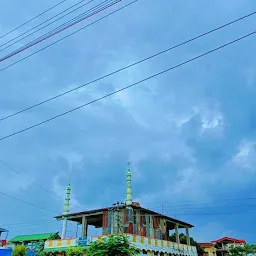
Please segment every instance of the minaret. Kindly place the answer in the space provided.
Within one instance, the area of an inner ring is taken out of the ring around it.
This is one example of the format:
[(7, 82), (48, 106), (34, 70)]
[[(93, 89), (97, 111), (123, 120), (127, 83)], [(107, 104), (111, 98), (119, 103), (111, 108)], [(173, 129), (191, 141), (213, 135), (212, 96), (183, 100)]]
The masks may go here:
[(128, 163), (127, 179), (126, 194), (126, 200), (125, 202), (126, 206), (131, 206), (132, 204), (132, 193), (131, 178), (130, 163)]
[(66, 196), (64, 205), (63, 214), (63, 223), (61, 239), (64, 239), (66, 235), (67, 223), (67, 215), (69, 212), (69, 204), (71, 191), (70, 180), (69, 178), (69, 183), (67, 188), (66, 191)]

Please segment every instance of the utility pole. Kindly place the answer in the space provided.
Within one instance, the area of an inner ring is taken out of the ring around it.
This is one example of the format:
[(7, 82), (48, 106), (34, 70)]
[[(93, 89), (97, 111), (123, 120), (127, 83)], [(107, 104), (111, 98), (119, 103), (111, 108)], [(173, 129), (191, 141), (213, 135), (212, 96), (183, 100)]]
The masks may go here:
[(120, 224), (120, 216), (119, 214), (120, 210), (120, 206), (122, 206), (125, 204), (123, 203), (118, 201), (112, 205), (115, 206), (111, 209), (115, 212), (116, 212), (117, 229), (117, 234), (122, 233), (122, 230)]

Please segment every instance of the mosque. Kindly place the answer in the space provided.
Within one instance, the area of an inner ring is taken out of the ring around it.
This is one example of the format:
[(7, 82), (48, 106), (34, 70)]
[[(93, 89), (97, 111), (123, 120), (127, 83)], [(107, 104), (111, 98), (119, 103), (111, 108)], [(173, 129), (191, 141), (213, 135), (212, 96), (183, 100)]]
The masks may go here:
[[(110, 207), (72, 213), (69, 213), (69, 205), (71, 190), (70, 181), (67, 188), (63, 214), (55, 217), (57, 220), (61, 220), (63, 222), (61, 239), (51, 240), (45, 240), (44, 252), (49, 255), (60, 255), (64, 256), (69, 247), (82, 246), (86, 255), (86, 249), (89, 243), (96, 240), (111, 234), (126, 234), (129, 238), (131, 243), (141, 250), (140, 255), (172, 255), (197, 256), (197, 252), (196, 247), (190, 245), (189, 229), (193, 227), (193, 225), (153, 211), (142, 207), (138, 202), (133, 202), (132, 197), (131, 175), (130, 166), (128, 166), (127, 175), (126, 198), (124, 203), (117, 203)], [(69, 222), (74, 222), (82, 226), (81, 236), (74, 238), (68, 238), (66, 235), (67, 226)], [(102, 235), (95, 237), (88, 236), (88, 226), (90, 225), (98, 228), (102, 228)], [(186, 229), (187, 244), (181, 244), (179, 240), (179, 229)], [(169, 237), (170, 231), (174, 231), (176, 235), (176, 242), (170, 242)]]

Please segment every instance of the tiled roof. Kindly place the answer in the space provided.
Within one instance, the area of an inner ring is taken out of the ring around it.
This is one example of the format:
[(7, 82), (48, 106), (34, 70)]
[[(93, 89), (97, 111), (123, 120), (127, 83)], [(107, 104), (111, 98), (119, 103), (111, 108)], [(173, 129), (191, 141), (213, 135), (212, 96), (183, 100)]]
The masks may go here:
[(212, 242), (200, 242), (199, 244), (202, 248), (211, 247), (214, 245)]
[(246, 241), (242, 239), (237, 239), (229, 237), (224, 237), (217, 240), (211, 241), (212, 242), (219, 243), (224, 242), (231, 243), (246, 244)]

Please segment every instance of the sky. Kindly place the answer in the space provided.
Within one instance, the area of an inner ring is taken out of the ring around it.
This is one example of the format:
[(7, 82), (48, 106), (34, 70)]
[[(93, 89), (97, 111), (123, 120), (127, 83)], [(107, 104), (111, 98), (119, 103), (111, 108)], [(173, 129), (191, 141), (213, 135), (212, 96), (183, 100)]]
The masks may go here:
[[(194, 61), (107, 98), (37, 127), (0, 141), (0, 227), (9, 229), (9, 238), (21, 234), (61, 231), (61, 223), (52, 218), (62, 212), (66, 188), (70, 176), (72, 189), (71, 212), (109, 206), (118, 200), (124, 202), (127, 162), (131, 162), (133, 198), (143, 206), (195, 225), (190, 234), (198, 241), (205, 242), (227, 236), (244, 239), (249, 243), (255, 243), (256, 183), (256, 114), (255, 110), (256, 94), (256, 61), (253, 53), (256, 39), (254, 35), (202, 58)], [(29, 58), (0, 72), (0, 118), (4, 117), (135, 62), (254, 11), (256, 7), (256, 1), (210, 1), (198, 0), (197, 4), (188, 0), (173, 1), (165, 0), (140, 0), (130, 6)], [(0, 138), (50, 118), (150, 76), (254, 31), (255, 15), (244, 20), (138, 65), (35, 108), (0, 122)], [(0, 14), (0, 35), (4, 34), (55, 4), (58, 0), (32, 1), (9, 0), (1, 3)], [(0, 63), (1, 69), (126, 4), (130, 0), (124, 0), (115, 6), (26, 51)], [(2, 44), (79, 1), (68, 0), (56, 8), (16, 31), (0, 39)], [(67, 236), (74, 236), (77, 228), (69, 223)], [(1, 56), (29, 41), (30, 39), (1, 52)], [(91, 235), (99, 235), (99, 230), (91, 229)]]

